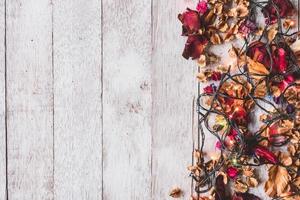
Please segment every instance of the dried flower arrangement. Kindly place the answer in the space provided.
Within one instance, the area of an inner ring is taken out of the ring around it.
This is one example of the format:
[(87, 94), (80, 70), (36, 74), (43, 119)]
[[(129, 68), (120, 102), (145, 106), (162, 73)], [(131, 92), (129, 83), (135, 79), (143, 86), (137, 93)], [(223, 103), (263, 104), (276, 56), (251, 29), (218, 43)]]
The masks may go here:
[[(198, 123), (198, 143), (193, 150), (193, 163), (188, 168), (193, 181), (192, 187), (193, 191), (191, 200), (257, 200), (262, 199), (250, 192), (260, 184), (264, 185), (265, 192), (271, 199), (300, 200), (300, 73), (300, 33), (291, 30), (296, 26), (295, 20), (296, 10), (290, 0), (268, 0), (264, 1), (250, 0), (200, 0), (195, 10), (189, 9), (177, 16), (182, 24), (182, 35), (188, 37), (182, 56), (187, 59), (191, 58), (197, 61), (200, 70), (197, 76), (200, 82), (207, 85), (199, 95), (197, 101)], [(222, 65), (219, 56), (210, 51), (212, 46), (235, 40), (242, 41), (240, 47), (234, 46), (228, 51), (229, 56), (233, 61), (230, 66)], [(214, 156), (208, 157), (204, 147), (207, 134), (212, 134), (216, 139)], [(268, 179), (262, 183), (256, 169), (260, 166), (266, 166), (268, 170)], [(252, 122), (260, 124), (258, 130), (251, 129)], [(265, 20), (261, 23), (257, 21), (257, 17), (261, 13)], [(180, 190), (176, 189), (172, 196), (178, 196)], [(256, 113), (260, 113), (259, 119), (255, 119)]]

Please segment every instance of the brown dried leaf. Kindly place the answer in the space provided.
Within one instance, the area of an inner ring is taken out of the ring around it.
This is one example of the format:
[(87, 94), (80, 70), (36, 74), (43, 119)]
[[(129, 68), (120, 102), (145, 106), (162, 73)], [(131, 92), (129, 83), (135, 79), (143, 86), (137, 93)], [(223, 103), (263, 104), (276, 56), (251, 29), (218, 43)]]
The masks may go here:
[(217, 3), (214, 5), (214, 9), (212, 10), (214, 10), (214, 14), (219, 15), (221, 15), (223, 10), (223, 3)]
[(177, 188), (172, 189), (169, 195), (170, 196), (174, 198), (178, 198), (181, 197), (182, 193), (182, 190), (180, 188), (176, 187)]
[(289, 166), (292, 165), (293, 162), (291, 157), (290, 154), (281, 152), (279, 158), (280, 162), (285, 166)]
[(228, 50), (229, 56), (233, 58), (237, 58), (239, 53), (239, 49), (235, 47), (232, 45), (232, 47)]
[(269, 178), (267, 182), (265, 184), (265, 190), (266, 194), (272, 197), (280, 196), (286, 192), (288, 192), (290, 188), (289, 187), (289, 183), (291, 180), (291, 178), (286, 168), (279, 166), (274, 165), (268, 170)]
[(268, 75), (269, 73), (269, 72), (266, 67), (262, 64), (253, 60), (252, 59), (248, 57), (247, 59), (248, 63), (248, 69), (251, 76), (252, 74), (252, 77), (256, 79), (260, 79), (264, 77), (261, 75)]
[(278, 32), (277, 27), (276, 26), (272, 26), (268, 31), (267, 36), (269, 41), (273, 41), (273, 40), (277, 34)]
[(286, 29), (294, 28), (296, 25), (295, 20), (291, 19), (285, 19), (283, 23), (283, 27)]
[(257, 179), (253, 177), (248, 177), (246, 180), (246, 184), (250, 187), (257, 187), (258, 183)]
[(234, 189), (237, 193), (238, 192), (244, 193), (248, 191), (248, 187), (247, 184), (244, 183), (240, 180), (236, 180), (234, 184)]
[(210, 36), (210, 41), (213, 42), (211, 43), (216, 45), (217, 44), (221, 44), (222, 42), (222, 40), (219, 34), (217, 33), (213, 33), (211, 37)]
[(199, 67), (203, 68), (206, 67), (206, 56), (205, 55), (201, 55), (198, 60), (198, 62), (197, 62)]

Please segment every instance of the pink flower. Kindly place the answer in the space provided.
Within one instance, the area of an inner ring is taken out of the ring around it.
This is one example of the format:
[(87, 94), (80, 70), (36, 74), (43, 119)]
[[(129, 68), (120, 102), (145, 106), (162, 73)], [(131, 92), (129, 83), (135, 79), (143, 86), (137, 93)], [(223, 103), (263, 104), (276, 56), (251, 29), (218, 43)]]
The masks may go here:
[(206, 1), (202, 0), (201, 2), (200, 0), (196, 8), (199, 13), (203, 14), (208, 10), (208, 6)]
[(235, 179), (237, 177), (238, 173), (238, 169), (234, 167), (229, 167), (227, 170), (227, 174), (231, 179)]
[(222, 143), (219, 141), (217, 141), (215, 145), (216, 148), (220, 150), (222, 147)]

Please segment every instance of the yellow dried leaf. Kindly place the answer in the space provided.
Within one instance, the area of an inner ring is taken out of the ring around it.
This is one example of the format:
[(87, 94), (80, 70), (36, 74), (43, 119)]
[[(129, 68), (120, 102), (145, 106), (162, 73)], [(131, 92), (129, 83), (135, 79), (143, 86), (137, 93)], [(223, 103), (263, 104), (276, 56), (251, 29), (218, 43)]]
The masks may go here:
[(201, 55), (198, 60), (198, 66), (202, 68), (204, 68), (206, 65), (206, 56), (205, 55)]
[(273, 41), (273, 40), (277, 34), (278, 32), (277, 27), (273, 26), (268, 30), (267, 36), (269, 41)]
[(291, 179), (291, 178), (286, 168), (279, 166), (273, 165), (268, 171), (269, 178), (268, 180), (265, 184), (265, 190), (266, 194), (272, 197), (280, 196), (286, 192), (290, 191), (288, 186)]
[(234, 189), (237, 193), (238, 192), (244, 193), (248, 191), (248, 187), (247, 184), (244, 183), (240, 180), (236, 180), (234, 184)]
[(268, 75), (269, 73), (269, 72), (266, 67), (262, 64), (253, 60), (252, 59), (248, 57), (247, 59), (248, 65), (248, 69), (251, 76), (252, 74), (252, 77), (256, 79), (260, 79), (263, 78), (263, 75)]
[(247, 185), (250, 187), (255, 187), (259, 184), (258, 183), (257, 179), (256, 179), (252, 177), (248, 177), (247, 180)]

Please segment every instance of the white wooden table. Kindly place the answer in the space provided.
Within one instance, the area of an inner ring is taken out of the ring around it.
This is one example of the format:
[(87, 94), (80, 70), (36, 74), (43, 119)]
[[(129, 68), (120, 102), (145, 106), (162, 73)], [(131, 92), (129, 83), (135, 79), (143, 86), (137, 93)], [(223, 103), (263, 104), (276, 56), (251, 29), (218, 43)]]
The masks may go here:
[(192, 102), (197, 90), (196, 72), (197, 68), (194, 62), (189, 62), (180, 57), (186, 39), (180, 37), (181, 28), (176, 15), (189, 6), (194, 8), (196, 0), (4, 0), (0, 0), (0, 200), (154, 200), (172, 199), (168, 196), (171, 187), (178, 186), (183, 189), (184, 195), (181, 199), (189, 199), (190, 181), (186, 167), (191, 163), (192, 141)]
[(184, 60), (181, 55), (185, 39), (180, 37), (181, 28), (176, 15), (185, 9), (193, 1), (175, 0), (32, 0), (0, 0), (0, 164), (0, 200), (70, 200), (117, 200), (168, 199), (169, 190), (174, 186), (179, 186), (187, 193), (183, 199), (188, 197), (190, 181), (186, 168), (191, 159), (191, 114), (192, 100), (196, 91), (195, 64)]

